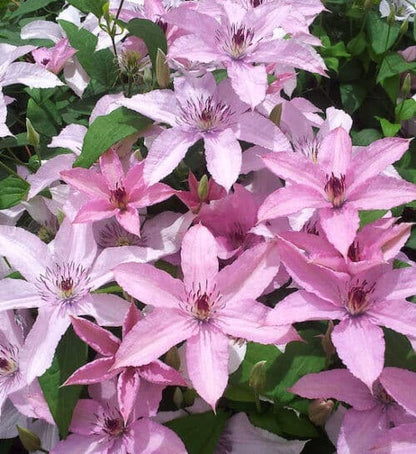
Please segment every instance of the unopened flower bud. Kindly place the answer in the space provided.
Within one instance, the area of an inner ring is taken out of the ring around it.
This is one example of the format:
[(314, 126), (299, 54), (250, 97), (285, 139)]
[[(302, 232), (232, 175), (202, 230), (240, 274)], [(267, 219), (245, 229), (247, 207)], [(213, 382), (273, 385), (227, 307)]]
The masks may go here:
[(23, 446), (26, 450), (30, 452), (34, 452), (41, 449), (41, 440), (36, 434), (29, 430), (18, 425), (17, 424), (17, 428), (20, 440)]
[(143, 70), (143, 81), (147, 84), (151, 84), (153, 81), (153, 77), (151, 69), (152, 68), (146, 67)]
[(408, 30), (409, 18), (406, 18), (402, 23), (400, 29), (400, 34), (402, 35), (406, 34)]
[(320, 399), (316, 399), (311, 402), (308, 409), (308, 415), (310, 420), (316, 425), (320, 426), (324, 426), (331, 414), (333, 410), (334, 406), (334, 402), (331, 400)]
[(102, 15), (105, 19), (109, 21), (110, 19), (110, 4), (111, 3), (107, 2), (102, 6)]
[(199, 182), (197, 191), (199, 199), (201, 203), (205, 201), (208, 196), (208, 179), (207, 175), (203, 175), (203, 176)]
[(411, 77), (410, 73), (407, 73), (402, 84), (401, 91), (403, 97), (406, 98), (409, 94), (411, 90)]
[(37, 147), (40, 143), (39, 139), (39, 135), (38, 133), (33, 126), (29, 118), (26, 118), (27, 139), (27, 143), (32, 146)]
[(182, 390), (178, 387), (176, 387), (173, 394), (173, 401), (176, 407), (179, 409), (183, 407), (184, 399)]
[(249, 382), (249, 386), (253, 388), (256, 393), (259, 394), (265, 390), (266, 384), (266, 361), (264, 360), (256, 363), (252, 368), (250, 373)]
[(282, 104), (277, 104), (270, 113), (269, 118), (275, 125), (279, 127), (280, 125), (281, 118), (282, 114)]
[(372, 8), (374, 4), (374, 0), (365, 0), (364, 5), (364, 9), (368, 10)]
[(165, 363), (176, 370), (180, 370), (181, 361), (179, 356), (178, 349), (175, 345), (173, 347), (169, 349), (165, 356)]
[(324, 351), (328, 359), (332, 357), (336, 352), (336, 350), (332, 342), (331, 337), (332, 332), (334, 328), (334, 325), (332, 321), (329, 321), (328, 326), (326, 333), (322, 336), (321, 343)]
[(394, 24), (396, 19), (395, 20), (396, 12), (396, 8), (394, 4), (391, 4), (390, 7), (390, 12), (387, 18), (387, 21), (389, 25), (390, 25)]
[(165, 88), (169, 86), (170, 80), (170, 69), (168, 64), (166, 60), (166, 56), (164, 52), (158, 47), (156, 58), (156, 76), (157, 82), (160, 88)]

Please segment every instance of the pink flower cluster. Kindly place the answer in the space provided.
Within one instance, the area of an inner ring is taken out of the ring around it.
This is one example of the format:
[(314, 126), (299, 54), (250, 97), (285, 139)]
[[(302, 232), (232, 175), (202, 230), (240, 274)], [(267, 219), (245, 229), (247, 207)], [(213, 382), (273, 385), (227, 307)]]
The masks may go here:
[[(148, 17), (165, 25), (169, 42), (168, 61), (174, 76), (173, 89), (159, 89), (129, 97), (111, 95), (98, 102), (93, 118), (122, 106), (153, 119), (156, 125), (144, 133), (148, 155), (139, 161), (128, 140), (109, 149), (91, 169), (71, 168), (75, 156), (64, 154), (45, 162), (36, 174), (26, 177), (32, 188), (23, 207), (43, 222), (53, 240), (47, 243), (34, 234), (13, 225), (0, 225), (0, 253), (6, 260), (0, 283), (0, 404), (8, 398), (22, 414), (54, 423), (36, 379), (50, 367), (59, 341), (71, 324), (77, 335), (97, 353), (95, 359), (74, 372), (64, 385), (87, 384), (90, 399), (81, 399), (76, 406), (68, 437), (53, 446), (50, 454), (84, 453), (97, 454), (185, 454), (185, 445), (175, 433), (157, 421), (163, 391), (167, 386), (192, 387), (214, 412), (228, 384), (230, 356), (237, 340), (281, 346), (301, 339), (292, 324), (307, 321), (336, 321), (330, 339), (345, 368), (304, 376), (290, 391), (306, 398), (333, 398), (350, 405), (337, 429), (331, 431), (339, 454), (389, 453), (406, 441), (416, 451), (416, 373), (385, 365), (384, 326), (415, 340), (416, 334), (416, 306), (406, 299), (416, 293), (416, 268), (400, 251), (410, 235), (411, 224), (399, 222), (388, 210), (416, 199), (416, 186), (402, 179), (392, 166), (408, 150), (408, 139), (382, 138), (365, 147), (352, 146), (349, 115), (332, 107), (324, 113), (304, 98), (290, 98), (298, 68), (325, 76), (325, 65), (313, 47), (320, 44), (309, 32), (309, 25), (323, 7), (319, 0), (309, 0), (299, 9), (294, 1), (204, 0), (168, 7), (157, 0), (144, 1), (144, 9), (139, 11), (126, 1), (121, 17)], [(304, 443), (271, 438), (253, 429), (244, 415), (235, 415), (229, 422), (231, 453), (301, 452)], [(62, 36), (54, 48), (34, 50), (33, 77), (45, 87), (58, 82), (54, 75), (76, 56)], [(205, 161), (210, 177), (198, 178), (189, 170), (188, 190), (177, 190), (160, 180), (173, 173), (192, 145), (203, 142), (197, 176)], [(20, 82), (33, 83), (25, 76), (29, 64), (10, 62), (33, 48), (1, 45), (0, 86)], [(55, 137), (52, 145), (68, 148), (79, 154), (86, 128), (72, 124)], [(295, 291), (272, 308), (258, 300), (290, 280)], [(182, 212), (147, 210), (173, 196), (182, 201)], [(178, 345), (183, 354), (179, 371), (166, 364), (164, 355)], [(360, 228), (361, 210), (387, 210), (385, 216)], [(115, 281), (123, 296), (103, 292), (103, 286)], [(6, 104), (0, 94), (0, 123), (6, 122)], [(282, 112), (278, 123), (268, 117), (277, 104)], [(121, 327), (121, 339), (104, 327)], [(226, 78), (217, 83), (214, 73), (226, 70)], [(247, 444), (242, 446), (238, 426), (247, 435)], [(38, 194), (48, 186), (53, 199)], [(34, 37), (35, 23), (24, 32)], [(401, 260), (407, 267), (395, 268), (395, 260)], [(35, 321), (28, 309), (37, 308)], [(2, 135), (10, 132), (0, 124)]]

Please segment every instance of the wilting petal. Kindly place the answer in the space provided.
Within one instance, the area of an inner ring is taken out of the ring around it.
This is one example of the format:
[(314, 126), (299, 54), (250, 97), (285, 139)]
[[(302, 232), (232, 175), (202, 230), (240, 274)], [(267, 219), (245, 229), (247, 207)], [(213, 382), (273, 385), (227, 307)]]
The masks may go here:
[(338, 325), (334, 329), (332, 333), (332, 341), (340, 358), (350, 371), (354, 375), (370, 387), (379, 376), (383, 368), (385, 345), (382, 329), (370, 322), (367, 316), (362, 315), (358, 317), (350, 317), (344, 320)]
[(368, 387), (361, 381), (355, 377), (346, 369), (335, 369), (306, 375), (299, 380), (295, 385), (291, 387), (289, 391), (309, 399), (315, 399), (322, 398), (326, 399), (333, 398), (346, 403), (358, 410), (365, 410), (373, 408), (377, 403)]
[(237, 179), (241, 169), (242, 155), (241, 147), (239, 143), (231, 129), (226, 129), (217, 134), (208, 134), (204, 135), (205, 149), (207, 167), (214, 180), (228, 191)]
[(195, 334), (197, 327), (197, 322), (189, 316), (185, 316), (177, 310), (171, 309), (154, 309), (152, 313), (135, 325), (123, 340), (121, 345), (116, 355), (116, 359), (115, 368), (130, 366), (139, 366), (147, 364), (155, 360), (165, 353), (173, 346)]
[(184, 131), (177, 127), (163, 131), (154, 141), (151, 146), (145, 162), (144, 173), (144, 178), (147, 184), (151, 185), (159, 181), (172, 172), (179, 163), (184, 157), (189, 147), (197, 141), (198, 137), (191, 133)]
[(229, 356), (227, 336), (213, 326), (202, 324), (199, 329), (199, 333), (188, 339), (186, 350), (186, 357), (188, 373), (193, 385), (200, 396), (215, 410), (217, 400), (222, 396), (228, 381), (228, 362)]

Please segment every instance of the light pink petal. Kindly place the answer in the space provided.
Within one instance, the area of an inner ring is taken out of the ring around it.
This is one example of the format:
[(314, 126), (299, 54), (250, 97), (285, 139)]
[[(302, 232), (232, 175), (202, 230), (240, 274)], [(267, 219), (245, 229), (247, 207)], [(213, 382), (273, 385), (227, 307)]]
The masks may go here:
[(322, 299), (314, 294), (300, 290), (286, 297), (283, 301), (279, 302), (268, 316), (267, 323), (272, 324), (282, 325), (311, 320), (340, 320), (344, 318), (345, 314), (345, 309)]
[(96, 294), (90, 294), (89, 299), (89, 303), (83, 305), (83, 310), (77, 315), (88, 315), (94, 317), (99, 325), (108, 326), (121, 326), (129, 308), (129, 302), (119, 296), (111, 294), (98, 293)]
[(115, 368), (130, 366), (139, 366), (147, 364), (155, 360), (165, 353), (173, 346), (195, 334), (197, 327), (197, 322), (190, 316), (185, 315), (177, 310), (171, 309), (154, 309), (152, 313), (135, 325), (125, 338), (122, 343), (116, 355), (116, 359)]
[(43, 164), (35, 174), (28, 176), (27, 180), (31, 186), (28, 195), (28, 199), (30, 199), (47, 187), (53, 182), (60, 179), (60, 172), (71, 168), (75, 158), (75, 154), (62, 154), (50, 159)]
[(87, 385), (95, 383), (99, 383), (110, 379), (117, 375), (118, 371), (109, 372), (114, 363), (114, 357), (103, 357), (95, 360), (83, 366), (77, 370), (65, 381), (64, 385)]
[(124, 338), (127, 334), (135, 325), (137, 323), (143, 318), (143, 316), (141, 312), (134, 303), (131, 303), (128, 311), (123, 322), (122, 331), (122, 337)]
[(17, 62), (9, 64), (5, 74), (2, 79), (2, 86), (5, 86), (18, 83), (26, 85), (32, 88), (50, 88), (64, 85), (57, 76), (53, 74), (49, 71), (37, 65), (23, 62)]
[(35, 378), (43, 374), (51, 365), (56, 348), (61, 338), (66, 331), (70, 324), (70, 318), (59, 306), (54, 308), (41, 308), (38, 312), (37, 318), (32, 328), (27, 337), (24, 345), (21, 351), (20, 367), (23, 375), (29, 384)]
[(136, 399), (140, 384), (140, 377), (138, 371), (134, 368), (126, 368), (120, 375), (117, 382), (117, 393), (120, 411), (123, 418), (126, 423), (133, 408)]
[(154, 361), (147, 365), (140, 368), (140, 376), (149, 382), (166, 386), (169, 385), (186, 386), (186, 383), (178, 371), (167, 365), (161, 361)]
[(401, 369), (394, 367), (387, 367), (382, 372), (380, 378), (380, 382), (391, 397), (398, 403), (409, 413), (414, 416), (416, 416), (416, 395), (414, 392), (416, 385), (416, 373), (405, 369)]
[(230, 62), (227, 62), (227, 72), (234, 90), (240, 98), (243, 101), (249, 105), (253, 109), (264, 100), (266, 94), (267, 84), (267, 73), (264, 65), (255, 66), (244, 62), (231, 60)]
[(348, 368), (352, 374), (361, 380), (370, 387), (379, 376), (383, 368), (385, 345), (382, 329), (369, 321), (368, 317), (363, 315), (358, 317), (350, 317), (344, 320), (333, 329), (332, 336), (332, 341), (340, 358)]
[(241, 140), (255, 144), (277, 152), (291, 150), (291, 146), (287, 138), (277, 126), (273, 122), (256, 112), (245, 112), (239, 116), (237, 124), (233, 128), (237, 137)]
[(242, 157), (241, 147), (239, 143), (231, 129), (226, 129), (216, 134), (204, 134), (206, 160), (208, 170), (216, 182), (222, 186), (228, 191), (237, 179), (241, 169)]
[(151, 383), (147, 381), (141, 377), (141, 369), (147, 366), (143, 366), (139, 368), (140, 370), (140, 385), (138, 391), (137, 396), (134, 407), (132, 411), (132, 419), (135, 419), (139, 417), (146, 417), (155, 416), (158, 412), (159, 406), (161, 402), (162, 398), (163, 392), (166, 386), (157, 384)]
[(176, 97), (173, 91), (165, 89), (167, 90), (154, 90), (148, 93), (135, 95), (130, 98), (125, 98), (118, 101), (118, 104), (140, 113), (160, 123), (166, 123), (172, 126), (176, 124), (177, 118), (180, 113), (177, 104)]
[(143, 303), (159, 307), (173, 308), (174, 309), (178, 308), (181, 302), (186, 300), (185, 290), (183, 284), (180, 280), (175, 279), (166, 272), (159, 270), (153, 266), (148, 264), (128, 263), (117, 266), (114, 270), (114, 275), (116, 280), (125, 291)]
[(266, 326), (265, 321), (270, 309), (257, 301), (249, 299), (241, 299), (238, 303), (229, 307), (225, 306), (225, 308), (219, 312), (215, 320), (215, 326), (219, 327), (223, 332), (237, 338), (242, 338), (264, 344), (283, 344), (281, 338), (288, 334), (288, 329), (274, 326)]
[(0, 280), (0, 310), (1, 312), (13, 309), (37, 308), (43, 306), (44, 303), (38, 294), (38, 290), (34, 284), (18, 279), (13, 279), (9, 278)]
[(156, 138), (152, 144), (145, 162), (144, 173), (144, 180), (150, 185), (159, 181), (173, 171), (185, 155), (189, 147), (197, 141), (197, 137), (192, 133), (184, 131), (177, 127), (165, 130)]
[(321, 298), (339, 307), (343, 305), (342, 301), (339, 301), (340, 289), (343, 289), (350, 280), (350, 276), (344, 273), (339, 273), (310, 263), (303, 253), (290, 243), (282, 240), (278, 242), (278, 249), (282, 260), (291, 276), (306, 290), (311, 293), (316, 295)]
[[(378, 302), (366, 312), (376, 324), (389, 328), (408, 336), (416, 336), (416, 306), (412, 303), (402, 300), (390, 300)], [(385, 275), (383, 275), (380, 280), (384, 279)]]
[(140, 220), (139, 215), (137, 209), (130, 206), (126, 206), (128, 207), (124, 210), (117, 210), (116, 214), (116, 218), (120, 225), (129, 232), (134, 234), (140, 237), (141, 230), (140, 229)]
[(146, 418), (143, 419), (135, 421), (130, 427), (130, 431), (134, 440), (134, 452), (142, 454), (188, 454), (183, 443), (175, 432), (157, 423)]
[(325, 183), (325, 177), (323, 173), (316, 164), (301, 154), (297, 153), (279, 152), (281, 153), (270, 153), (262, 158), (266, 167), (281, 178), (291, 181), (291, 182), (314, 187), (315, 189), (323, 194), (323, 190)]
[(141, 161), (134, 164), (128, 171), (125, 177), (124, 181), (124, 185), (127, 193), (130, 195), (134, 188), (141, 189), (145, 189), (145, 184), (143, 180), (143, 175), (144, 161)]
[(108, 199), (110, 195), (110, 191), (103, 176), (92, 169), (75, 168), (70, 170), (62, 171), (60, 174), (61, 179), (75, 188), (93, 198)]
[(330, 206), (321, 193), (311, 186), (307, 185), (293, 184), (279, 189), (268, 196), (260, 207), (258, 213), (259, 222), (285, 216), (299, 212), (306, 208), (322, 208)]
[(280, 260), (277, 249), (272, 243), (261, 243), (245, 251), (231, 264), (223, 268), (219, 273), (217, 277), (217, 284), (222, 297), (228, 308), (232, 306), (238, 307), (240, 300), (251, 299), (255, 299), (260, 296), (279, 270)]
[(130, 197), (132, 201), (130, 205), (138, 208), (150, 206), (161, 202), (165, 200), (174, 195), (176, 191), (169, 186), (165, 184), (161, 183), (157, 183), (146, 187), (142, 186), (138, 188), (133, 188)]
[(51, 260), (51, 255), (46, 244), (40, 240), (37, 236), (21, 228), (4, 225), (0, 227), (0, 255), (5, 256), (12, 267), (19, 271), (28, 281), (35, 282), (38, 278), (50, 264)]
[(96, 199), (88, 202), (84, 204), (78, 212), (73, 222), (76, 223), (88, 223), (100, 220), (109, 218), (117, 214), (119, 210), (115, 208), (108, 200), (100, 199)]
[(371, 451), (372, 454), (390, 454), (394, 453), (399, 454), (414, 454), (416, 445), (416, 424), (402, 424), (389, 430), (384, 432), (381, 436), (377, 438), (377, 441)]
[[(63, 69), (64, 76), (66, 84), (72, 89), (77, 96), (82, 97), (82, 96), (90, 81), (90, 78), (80, 63), (77, 57), (75, 56), (66, 63)], [(91, 113), (90, 121), (92, 121), (92, 115)]]
[(199, 286), (204, 289), (210, 286), (214, 281), (219, 269), (217, 254), (217, 243), (215, 239), (208, 229), (200, 224), (190, 228), (184, 237), (182, 245), (181, 258), (181, 265), (184, 276), (184, 282), (187, 290), (198, 289)]
[(387, 430), (386, 418), (381, 406), (377, 406), (370, 410), (360, 411), (352, 409), (348, 410), (345, 415), (338, 440), (337, 447), (338, 454), (356, 454), (371, 453), (370, 449), (375, 443), (378, 438), (383, 432)]
[(100, 168), (108, 188), (114, 189), (123, 182), (124, 178), (124, 172), (119, 158), (116, 152), (112, 149), (110, 149), (100, 157)]
[(119, 339), (109, 331), (102, 328), (94, 323), (82, 318), (75, 317), (71, 317), (72, 326), (78, 337), (86, 343), (97, 352), (104, 356), (113, 356), (116, 352), (120, 343)]
[(185, 59), (205, 63), (217, 62), (223, 57), (214, 46), (206, 42), (206, 40), (196, 35), (184, 35), (175, 40), (175, 41), (169, 49), (169, 53), (168, 54), (169, 58), (181, 60)]
[(353, 173), (353, 181), (350, 187), (350, 191), (367, 180), (378, 175), (389, 165), (399, 160), (408, 148), (409, 146), (409, 139), (407, 139), (396, 137), (383, 138), (372, 143), (368, 146), (360, 149), (354, 155), (351, 162), (351, 169)]
[(186, 349), (186, 357), (188, 373), (193, 385), (200, 396), (215, 410), (216, 403), (223, 393), (227, 384), (228, 378), (228, 362), (229, 356), (227, 336), (213, 326), (206, 324), (202, 324), (199, 329), (199, 333), (188, 339)]
[(329, 176), (332, 172), (337, 178), (341, 175), (346, 175), (350, 162), (352, 150), (352, 143), (348, 132), (340, 126), (330, 132), (322, 141), (319, 146), (318, 159), (319, 164), (323, 167)]
[(416, 186), (406, 181), (383, 175), (378, 175), (363, 183), (347, 195), (349, 202), (357, 209), (365, 210), (384, 209), (389, 209), (396, 206), (407, 203), (416, 199)]
[(316, 373), (308, 374), (300, 379), (295, 385), (291, 387), (289, 391), (309, 399), (315, 399), (322, 398), (327, 399), (332, 398), (346, 403), (358, 410), (365, 410), (373, 408), (376, 405), (376, 401), (373, 397), (369, 389), (364, 383), (354, 376), (347, 369), (334, 369)]
[[(58, 136), (53, 137), (51, 143), (47, 146), (50, 148), (59, 147), (68, 149), (74, 152), (74, 154), (79, 156), (81, 152), (83, 143), (84, 137), (88, 129), (85, 126), (77, 124), (70, 124), (61, 130)], [(72, 165), (68, 167), (72, 167)]]
[(381, 285), (377, 285), (375, 292), (375, 296), (386, 300), (394, 300), (403, 299), (416, 294), (416, 269), (412, 267), (406, 267), (408, 268), (392, 269), (383, 275), (383, 279)]
[(50, 452), (50, 454), (103, 454), (108, 452), (107, 450), (109, 446), (106, 446), (107, 443), (104, 441), (102, 436), (93, 434), (87, 436), (75, 434), (70, 434), (66, 439), (59, 442)]
[(328, 239), (342, 254), (345, 258), (347, 256), (350, 245), (354, 241), (360, 222), (358, 211), (347, 204), (339, 208), (324, 208), (319, 211), (319, 216), (322, 227)]
[(36, 38), (41, 39), (48, 39), (56, 43), (62, 38), (62, 29), (58, 23), (42, 20), (35, 20), (23, 26), (21, 30), (21, 38), (24, 40)]

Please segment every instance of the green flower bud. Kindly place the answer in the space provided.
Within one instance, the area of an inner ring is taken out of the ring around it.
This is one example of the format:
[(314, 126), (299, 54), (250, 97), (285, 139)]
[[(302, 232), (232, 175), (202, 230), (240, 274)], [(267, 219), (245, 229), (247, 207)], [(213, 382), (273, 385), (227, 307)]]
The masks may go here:
[(157, 51), (156, 62), (156, 76), (157, 82), (160, 88), (165, 88), (169, 86), (170, 80), (170, 69), (168, 63), (167, 65), (166, 56), (162, 50), (159, 47)]
[(311, 402), (308, 409), (308, 415), (310, 420), (316, 425), (320, 426), (324, 426), (331, 414), (333, 410), (334, 406), (334, 402), (331, 400), (320, 399), (316, 399)]
[(270, 114), (269, 117), (270, 120), (279, 127), (280, 125), (281, 118), (282, 114), (282, 104), (277, 104), (273, 109)]
[(201, 203), (205, 201), (208, 196), (208, 179), (207, 175), (203, 175), (203, 176), (199, 182), (198, 188), (197, 192)]
[(405, 99), (409, 94), (411, 90), (411, 77), (410, 73), (407, 73), (402, 84), (401, 90), (402, 94), (402, 95)]
[(250, 373), (249, 382), (249, 386), (253, 388), (256, 393), (259, 394), (265, 390), (266, 384), (266, 361), (264, 360), (256, 363), (252, 368)]
[(29, 430), (18, 425), (17, 426), (18, 433), (22, 444), (26, 450), (30, 452), (34, 452), (41, 449), (41, 442), (39, 437), (34, 433)]
[(38, 146), (40, 142), (39, 139), (39, 135), (35, 129), (34, 128), (29, 118), (26, 118), (27, 137), (27, 141), (29, 145), (36, 147)]
[(165, 356), (165, 363), (171, 367), (177, 370), (179, 370), (181, 363), (177, 347), (175, 346), (168, 350), (168, 351)]

